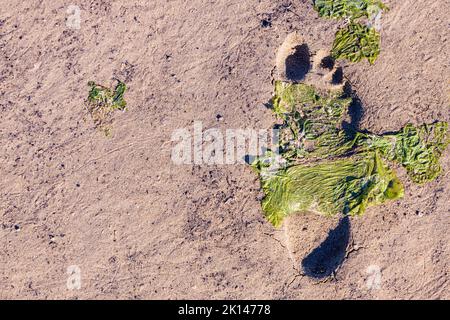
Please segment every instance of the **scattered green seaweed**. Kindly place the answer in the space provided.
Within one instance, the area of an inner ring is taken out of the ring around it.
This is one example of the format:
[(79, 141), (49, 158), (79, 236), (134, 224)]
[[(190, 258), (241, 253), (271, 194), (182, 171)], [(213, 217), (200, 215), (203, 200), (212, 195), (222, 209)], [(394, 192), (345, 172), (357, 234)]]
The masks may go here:
[(114, 89), (98, 84), (93, 81), (88, 82), (88, 86), (90, 86), (87, 102), (87, 107), (96, 127), (105, 133), (105, 135), (110, 135), (111, 130), (110, 126), (112, 121), (112, 113), (116, 110), (126, 110), (126, 102), (124, 99), (124, 94), (126, 90), (126, 84), (118, 80), (118, 82)]
[[(382, 203), (388, 200), (396, 199), (403, 196), (403, 187), (395, 175), (382, 161), (377, 151), (362, 156), (326, 161), (313, 164), (302, 164), (290, 166), (279, 170), (274, 174), (261, 174), (262, 188), (266, 195), (262, 202), (263, 211), (268, 220), (275, 226), (279, 226), (284, 218), (290, 214), (301, 211), (311, 211), (330, 216), (338, 214), (348, 214), (353, 215), (362, 214), (367, 207)], [(264, 170), (255, 163), (254, 165), (259, 171)]]
[(335, 36), (332, 51), (332, 56), (337, 59), (347, 59), (352, 62), (359, 62), (366, 57), (371, 65), (375, 62), (380, 52), (380, 34), (373, 26), (364, 24), (357, 20), (361, 18), (372, 20), (376, 19), (380, 12), (389, 9), (381, 1), (377, 0), (314, 0), (314, 7), (321, 17), (343, 19), (349, 19), (348, 25), (338, 30)]
[(358, 23), (351, 23), (343, 29), (338, 30), (333, 45), (331, 53), (334, 59), (347, 59), (352, 62), (358, 62), (365, 58), (372, 64), (375, 62), (380, 52), (380, 35), (374, 28)]
[(259, 173), (265, 197), (261, 203), (265, 216), (276, 226), (280, 225), (284, 217), (297, 211), (314, 211), (326, 215), (347, 214), (354, 215), (363, 213), (367, 207), (403, 197), (403, 185), (385, 162), (394, 161), (405, 167), (410, 178), (417, 183), (424, 183), (435, 179), (441, 171), (439, 159), (450, 141), (448, 133), (448, 124), (444, 122), (437, 122), (416, 127), (408, 123), (401, 131), (379, 135), (343, 129), (342, 123), (352, 100), (341, 91), (317, 92), (312, 86), (301, 83), (294, 84), (275, 81), (275, 93), (272, 101), (274, 114), (283, 122), (280, 126), (280, 137), (277, 154), (271, 150), (253, 162), (252, 167)]
[(285, 158), (289, 159), (295, 157), (299, 158), (328, 155), (332, 154), (337, 155), (342, 153), (351, 146), (347, 146), (350, 142), (345, 132), (338, 129), (343, 117), (352, 101), (352, 99), (344, 96), (341, 90), (319, 93), (312, 86), (301, 83), (297, 84), (292, 84), (276, 81), (275, 86), (275, 93), (272, 103), (274, 107), (274, 112), (283, 122), (280, 128), (280, 148)]
[(395, 133), (381, 135), (367, 134), (362, 134), (358, 143), (363, 149), (370, 150), (378, 150), (383, 157), (389, 160), (397, 162), (406, 168), (408, 174), (413, 181), (420, 184), (434, 180), (441, 172), (441, 167), (439, 163), (439, 159), (449, 143), (448, 126), (447, 122), (436, 122), (431, 124), (426, 124), (416, 127), (411, 124), (406, 125), (403, 129)]
[(375, 11), (377, 11), (373, 9), (382, 10), (388, 9), (381, 1), (377, 0), (314, 0), (314, 7), (321, 17), (334, 18), (345, 18), (354, 19), (364, 17), (369, 17)]

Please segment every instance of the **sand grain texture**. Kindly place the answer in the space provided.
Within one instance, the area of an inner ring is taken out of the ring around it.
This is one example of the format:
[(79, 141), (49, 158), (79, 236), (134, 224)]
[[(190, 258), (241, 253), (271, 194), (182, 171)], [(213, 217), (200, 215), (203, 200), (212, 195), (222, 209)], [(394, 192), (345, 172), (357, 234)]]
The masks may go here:
[[(406, 194), (403, 200), (369, 209), (365, 216), (350, 219), (352, 241), (361, 248), (350, 253), (332, 281), (321, 283), (311, 277), (298, 275), (302, 259), (325, 239), (333, 222), (307, 219), (290, 224), (300, 230), (275, 230), (263, 218), (258, 199), (260, 192), (257, 177), (247, 165), (210, 166), (174, 165), (171, 161), (171, 135), (174, 129), (193, 126), (193, 121), (202, 121), (204, 128), (269, 128), (275, 119), (264, 106), (272, 95), (271, 72), (275, 64), (276, 51), (290, 32), (297, 31), (313, 51), (331, 47), (339, 22), (319, 18), (309, 1), (204, 0), (148, 1), (80, 1), (81, 23), (79, 31), (66, 27), (67, 8), (72, 2), (0, 0), (0, 177), (0, 298), (68, 299), (235, 298), (317, 299), (386, 298), (449, 298), (449, 252), (450, 154), (448, 150), (441, 160), (445, 174), (425, 187), (411, 184), (401, 168), (398, 173), (405, 183)], [(449, 119), (450, 49), (448, 23), (449, 2), (445, 0), (392, 0), (387, 3), (391, 9), (383, 18), (382, 51), (374, 66), (363, 63), (344, 66), (344, 73), (361, 99), (360, 127), (377, 132), (400, 129), (407, 121), (418, 123)], [(84, 105), (90, 79), (109, 85), (116, 76), (129, 85), (126, 99), (130, 111), (116, 114), (111, 138), (106, 138), (94, 128), (86, 113)], [(71, 265), (80, 266), (82, 285), (80, 290), (67, 290), (67, 268)], [(367, 268), (373, 265), (381, 267), (381, 288), (369, 290)], [(286, 248), (286, 234), (291, 245)]]

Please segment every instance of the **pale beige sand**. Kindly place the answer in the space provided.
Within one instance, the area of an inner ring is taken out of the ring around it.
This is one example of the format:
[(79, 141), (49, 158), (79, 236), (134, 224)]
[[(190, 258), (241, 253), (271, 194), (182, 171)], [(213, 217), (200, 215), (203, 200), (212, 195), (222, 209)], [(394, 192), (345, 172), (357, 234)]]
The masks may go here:
[[(171, 134), (175, 128), (192, 127), (194, 120), (202, 121), (205, 128), (269, 128), (275, 119), (264, 105), (272, 95), (271, 73), (275, 65), (276, 51), (290, 32), (297, 31), (313, 51), (331, 47), (335, 31), (343, 23), (319, 18), (309, 1), (238, 0), (142, 1), (77, 1), (82, 13), (79, 31), (66, 27), (68, 1), (36, 1), (2, 0), (0, 6), (0, 138), (0, 298), (70, 299), (75, 298), (269, 298), (282, 299), (427, 298), (449, 298), (450, 212), (450, 152), (441, 159), (445, 174), (425, 187), (410, 183), (402, 169), (398, 169), (407, 191), (403, 200), (369, 209), (365, 216), (350, 219), (352, 241), (346, 261), (339, 267), (335, 279), (323, 283), (298, 273), (302, 260), (327, 237), (328, 230), (338, 222), (319, 217), (295, 217), (277, 231), (262, 217), (258, 177), (245, 165), (212, 166), (174, 165), (171, 161)], [(383, 16), (382, 52), (376, 64), (344, 65), (344, 72), (364, 104), (360, 127), (377, 132), (397, 130), (409, 121), (418, 123), (449, 119), (450, 45), (448, 27), (449, 2), (445, 0), (389, 0), (390, 11)], [(116, 76), (130, 85), (126, 97), (130, 111), (116, 114), (112, 138), (106, 138), (93, 128), (91, 121), (83, 121), (89, 79), (109, 85)], [(81, 289), (67, 289), (67, 267), (77, 265), (81, 272)], [(380, 268), (379, 286), (369, 288), (375, 269)], [(271, 19), (271, 26), (261, 27), (262, 19)]]

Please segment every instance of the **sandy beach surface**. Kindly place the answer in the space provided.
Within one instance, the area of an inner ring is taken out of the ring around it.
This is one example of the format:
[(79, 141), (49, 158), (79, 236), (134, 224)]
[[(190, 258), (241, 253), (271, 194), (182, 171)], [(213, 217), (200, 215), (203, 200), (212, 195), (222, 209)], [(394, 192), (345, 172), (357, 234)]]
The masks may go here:
[[(171, 160), (173, 130), (181, 127), (193, 131), (195, 122), (201, 122), (203, 129), (268, 129), (274, 124), (274, 117), (265, 105), (273, 94), (272, 75), (277, 50), (290, 32), (298, 31), (312, 52), (331, 47), (335, 33), (344, 22), (320, 18), (309, 0), (220, 0), (124, 1), (0, 0), (0, 299), (411, 299), (450, 299), (450, 237), (450, 153), (448, 149), (440, 160), (444, 171), (438, 179), (425, 185), (412, 184), (403, 168), (395, 167), (406, 188), (404, 199), (369, 208), (365, 215), (341, 220), (302, 214), (289, 218), (282, 228), (276, 229), (264, 219), (260, 205), (261, 193), (257, 175), (244, 163), (225, 165), (176, 164)], [(385, 0), (390, 9), (382, 18), (382, 51), (375, 64), (341, 62), (343, 73), (360, 100), (358, 127), (378, 133), (398, 130), (408, 123), (419, 124), (436, 120), (449, 121), (450, 50), (449, 27), (449, 0)], [(85, 108), (89, 80), (113, 86), (115, 77), (127, 83), (127, 112), (115, 112), (111, 138), (96, 130)], [(333, 277), (320, 279), (307, 274), (306, 269), (316, 272), (336, 265)]]

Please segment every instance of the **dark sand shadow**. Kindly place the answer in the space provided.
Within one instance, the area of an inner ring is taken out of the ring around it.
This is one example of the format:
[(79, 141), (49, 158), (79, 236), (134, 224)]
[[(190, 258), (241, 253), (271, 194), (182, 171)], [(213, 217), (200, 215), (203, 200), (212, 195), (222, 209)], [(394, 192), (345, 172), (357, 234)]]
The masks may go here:
[(350, 122), (344, 121), (342, 124), (343, 129), (349, 134), (354, 135), (357, 131), (361, 131), (360, 126), (361, 119), (363, 118), (364, 113), (364, 109), (362, 103), (360, 99), (352, 88), (350, 83), (347, 81), (344, 87), (344, 91), (346, 95), (352, 98), (352, 102), (349, 107), (348, 112), (350, 118)]
[(301, 265), (305, 274), (310, 277), (319, 279), (327, 277), (333, 274), (334, 271), (341, 265), (345, 258), (346, 252), (350, 237), (350, 223), (348, 215), (340, 220), (338, 226), (334, 229), (330, 231), (326, 239), (306, 257), (302, 260)]
[(311, 67), (310, 62), (310, 52), (308, 47), (305, 43), (296, 47), (294, 53), (287, 57), (285, 64), (286, 69), (285, 71), (287, 79), (295, 82), (303, 80), (309, 71)]

